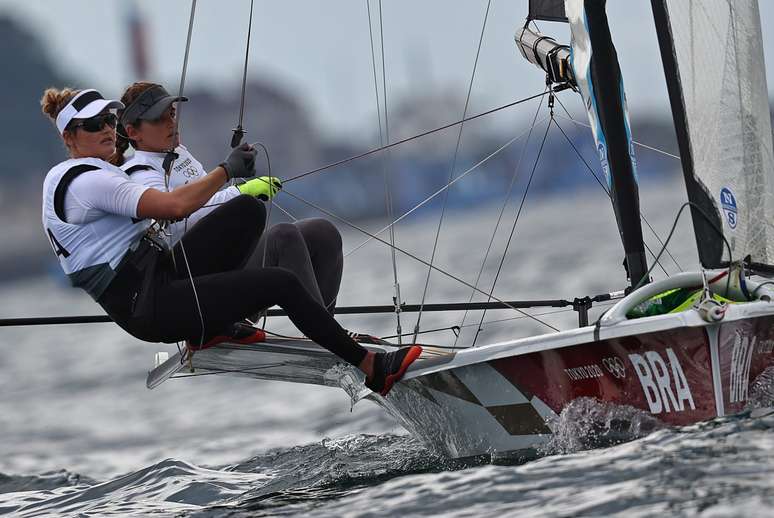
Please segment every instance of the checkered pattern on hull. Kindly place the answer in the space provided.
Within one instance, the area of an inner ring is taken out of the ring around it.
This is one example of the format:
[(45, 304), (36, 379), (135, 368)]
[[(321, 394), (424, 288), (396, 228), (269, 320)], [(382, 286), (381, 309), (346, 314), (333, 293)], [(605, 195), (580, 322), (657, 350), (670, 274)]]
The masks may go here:
[(511, 435), (531, 435), (551, 433), (543, 417), (533, 404), (540, 405), (541, 411), (546, 408), (538, 398), (520, 389), (487, 364), (481, 364), (474, 367), (452, 371), (441, 372), (427, 376), (423, 379), (429, 388), (453, 396), (482, 407)]
[(550, 434), (551, 430), (546, 424), (546, 419), (555, 415), (539, 398), (522, 390), (486, 363), (483, 363), (452, 371), (444, 371), (424, 376), (421, 383), (430, 389), (428, 396), (432, 397), (432, 391), (436, 391), (481, 407), (511, 436)]

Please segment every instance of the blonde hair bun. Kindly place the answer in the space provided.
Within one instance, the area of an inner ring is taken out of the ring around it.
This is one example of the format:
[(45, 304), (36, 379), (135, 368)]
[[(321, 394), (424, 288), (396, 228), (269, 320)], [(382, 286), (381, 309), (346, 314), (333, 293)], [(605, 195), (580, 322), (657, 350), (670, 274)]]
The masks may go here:
[(68, 87), (61, 89), (50, 87), (44, 91), (40, 101), (41, 108), (43, 113), (55, 122), (58, 114), (80, 90), (72, 89)]

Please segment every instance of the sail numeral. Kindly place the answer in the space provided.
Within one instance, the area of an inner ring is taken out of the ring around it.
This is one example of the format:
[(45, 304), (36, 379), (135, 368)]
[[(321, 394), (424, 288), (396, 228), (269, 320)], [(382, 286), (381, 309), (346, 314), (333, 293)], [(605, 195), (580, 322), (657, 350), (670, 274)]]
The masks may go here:
[(50, 229), (46, 229), (52, 246), (54, 251), (57, 256), (62, 256), (66, 258), (70, 256), (70, 253), (59, 243)]

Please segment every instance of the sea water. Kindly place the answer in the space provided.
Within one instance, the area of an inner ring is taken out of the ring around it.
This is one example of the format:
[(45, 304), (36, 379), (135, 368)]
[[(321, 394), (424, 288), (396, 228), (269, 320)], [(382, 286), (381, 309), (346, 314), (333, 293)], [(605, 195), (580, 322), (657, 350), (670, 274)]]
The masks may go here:
[[(297, 515), (311, 516), (412, 515), (490, 516), (656, 515), (769, 516), (774, 502), (774, 416), (764, 409), (681, 428), (666, 427), (648, 414), (630, 408), (605, 406), (593, 400), (577, 400), (558, 418), (556, 435), (535, 460), (518, 465), (450, 460), (431, 453), (368, 400), (352, 406), (350, 396), (340, 389), (214, 376), (174, 379), (149, 392), (143, 383), (157, 351), (175, 352), (175, 345), (149, 345), (133, 339), (111, 324), (0, 328), (0, 512), (18, 516), (230, 516)], [(527, 203), (494, 291), (497, 298), (571, 298), (622, 289), (624, 282), (621, 247), (608, 200), (592, 191), (561, 200)], [(442, 229), (436, 266), (472, 284), (477, 278), (498, 209), (494, 207), (448, 217)], [(89, 298), (52, 277), (7, 284), (0, 288), (0, 317), (100, 313)], [(392, 267), (389, 251), (371, 242), (347, 258), (339, 305), (390, 304), (393, 293)], [(475, 337), (482, 313), (468, 314), (457, 346), (485, 343), (547, 331), (543, 325), (510, 311), (488, 312), (481, 332)], [(681, 186), (676, 182), (643, 192), (643, 209), (650, 222), (665, 238), (681, 200)], [(428, 217), (397, 227), (397, 245), (418, 256), (429, 259), (437, 222)], [(397, 266), (404, 302), (420, 301), (427, 269), (400, 255)], [(469, 300), (471, 291), (440, 273), (432, 274), (427, 302), (456, 302)], [(340, 317), (347, 329), (384, 335), (395, 334), (395, 316)], [(688, 219), (684, 219), (669, 247), (683, 270), (697, 264)], [(509, 209), (479, 284), (490, 288), (516, 211)], [(547, 308), (531, 312), (555, 327), (570, 328), (578, 322), (574, 312)], [(462, 323), (462, 314), (423, 314), (421, 329), (447, 328)], [(761, 407), (772, 403), (774, 375), (768, 374), (753, 387)], [(452, 345), (456, 335), (446, 329), (422, 335), (422, 341)], [(344, 229), (345, 252), (362, 243), (364, 236)], [(293, 332), (285, 321), (269, 320), (267, 328), (282, 332)], [(412, 330), (417, 315), (404, 313), (403, 330)], [(668, 257), (662, 264), (671, 274), (678, 268)], [(657, 252), (659, 245), (646, 230), (649, 245)], [(371, 222), (368, 231), (376, 231), (385, 222)], [(603, 308), (591, 311), (594, 319)]]

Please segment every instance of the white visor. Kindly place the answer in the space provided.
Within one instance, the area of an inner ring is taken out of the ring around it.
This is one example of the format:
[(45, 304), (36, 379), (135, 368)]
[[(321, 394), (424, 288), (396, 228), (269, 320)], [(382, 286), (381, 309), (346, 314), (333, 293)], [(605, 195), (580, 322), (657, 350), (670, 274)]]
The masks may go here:
[(93, 89), (88, 89), (78, 93), (60, 112), (57, 116), (56, 121), (56, 125), (61, 135), (69, 123), (75, 118), (84, 119), (92, 117), (100, 113), (105, 109), (120, 109), (124, 108), (124, 104), (119, 101), (104, 99), (98, 91)]

